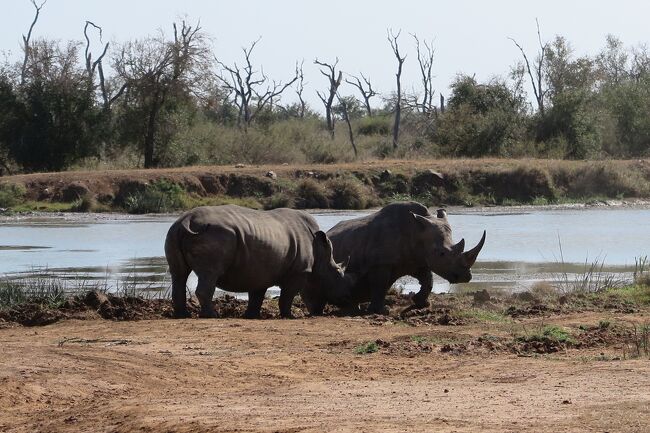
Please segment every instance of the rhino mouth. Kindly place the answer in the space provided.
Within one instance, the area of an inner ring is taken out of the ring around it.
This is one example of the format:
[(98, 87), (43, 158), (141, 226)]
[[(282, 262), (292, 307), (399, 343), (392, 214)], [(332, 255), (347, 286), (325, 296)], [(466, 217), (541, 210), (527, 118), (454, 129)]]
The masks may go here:
[(449, 283), (454, 284), (463, 283), (467, 283), (471, 281), (472, 277), (471, 273), (469, 271), (466, 275), (452, 274), (445, 278)]

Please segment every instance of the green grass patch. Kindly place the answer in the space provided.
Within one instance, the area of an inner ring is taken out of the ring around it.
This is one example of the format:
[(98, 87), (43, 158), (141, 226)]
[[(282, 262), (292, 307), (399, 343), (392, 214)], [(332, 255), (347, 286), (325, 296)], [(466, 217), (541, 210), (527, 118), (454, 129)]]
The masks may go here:
[(475, 308), (464, 310), (458, 312), (459, 317), (473, 319), (483, 322), (503, 323), (507, 323), (512, 322), (511, 318), (501, 313), (497, 312), (491, 311)]
[(132, 214), (163, 213), (187, 208), (186, 202), (187, 192), (178, 184), (164, 179), (160, 179), (147, 185), (145, 189), (132, 194), (127, 197), (124, 203), (124, 207), (127, 212)]
[(615, 288), (607, 291), (607, 294), (616, 296), (625, 301), (635, 304), (647, 305), (650, 304), (650, 286), (646, 285), (632, 285), (620, 288)]
[(11, 208), (16, 212), (27, 212), (31, 211), (46, 212), (71, 212), (74, 206), (74, 202), (72, 203), (53, 202), (45, 201), (26, 201)]
[(379, 351), (379, 346), (376, 341), (371, 341), (358, 346), (353, 350), (357, 354), (369, 354), (374, 353)]

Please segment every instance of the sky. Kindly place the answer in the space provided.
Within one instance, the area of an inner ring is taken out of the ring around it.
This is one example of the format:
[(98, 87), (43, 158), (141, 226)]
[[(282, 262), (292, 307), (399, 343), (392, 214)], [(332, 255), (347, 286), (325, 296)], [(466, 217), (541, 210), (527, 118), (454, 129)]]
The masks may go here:
[[(435, 53), (433, 85), (436, 91), (448, 96), (450, 84), (459, 73), (474, 75), (481, 82), (496, 76), (506, 76), (511, 66), (520, 59), (520, 53), (508, 37), (514, 38), (533, 56), (537, 45), (536, 18), (540, 24), (543, 40), (550, 40), (556, 35), (567, 37), (578, 55), (595, 54), (604, 46), (606, 34), (614, 34), (628, 46), (650, 42), (647, 20), (650, 15), (650, 2), (625, 0), (612, 1), (560, 0), (427, 1), (421, 0), (330, 0), (326, 1), (288, 0), (209, 1), (193, 0), (47, 0), (33, 36), (64, 40), (82, 40), (84, 22), (89, 19), (104, 28), (104, 41), (116, 43), (153, 34), (161, 29), (171, 36), (171, 23), (184, 18), (191, 22), (200, 20), (202, 28), (212, 37), (215, 55), (227, 65), (242, 59), (241, 48), (262, 37), (253, 54), (254, 63), (261, 66), (271, 79), (285, 80), (291, 76), (296, 62), (304, 60), (306, 86), (305, 97), (312, 106), (320, 104), (315, 91), (327, 89), (327, 82), (313, 63), (314, 58), (330, 63), (339, 57), (339, 66), (346, 74), (366, 74), (379, 92), (389, 94), (395, 87), (396, 61), (386, 37), (386, 29), (401, 30), (400, 48), (407, 56), (404, 66), (403, 87), (406, 91), (419, 90), (419, 74), (412, 32), (422, 40), (434, 40)], [(34, 10), (29, 0), (2, 0), (4, 15), (0, 44), (0, 51), (10, 52), (11, 59), (20, 59), (21, 35), (27, 32)], [(339, 91), (342, 95), (355, 94), (355, 88), (344, 84)]]

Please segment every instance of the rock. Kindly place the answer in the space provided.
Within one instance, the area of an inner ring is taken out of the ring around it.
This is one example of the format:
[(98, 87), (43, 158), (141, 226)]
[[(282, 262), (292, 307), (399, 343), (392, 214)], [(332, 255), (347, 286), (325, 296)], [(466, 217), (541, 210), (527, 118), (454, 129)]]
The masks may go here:
[(473, 298), (475, 303), (484, 303), (490, 301), (491, 297), (489, 293), (486, 289), (482, 289), (484, 290), (478, 291), (473, 293)]
[(239, 163), (235, 165), (235, 168), (245, 168), (245, 164)]
[(414, 195), (420, 195), (424, 194), (428, 192), (433, 188), (444, 186), (444, 176), (441, 174), (430, 169), (428, 169), (413, 176), (412, 181), (412, 185), (411, 190)]
[(266, 177), (274, 180), (277, 179), (277, 176), (275, 172), (273, 171), (268, 171), (265, 175)]

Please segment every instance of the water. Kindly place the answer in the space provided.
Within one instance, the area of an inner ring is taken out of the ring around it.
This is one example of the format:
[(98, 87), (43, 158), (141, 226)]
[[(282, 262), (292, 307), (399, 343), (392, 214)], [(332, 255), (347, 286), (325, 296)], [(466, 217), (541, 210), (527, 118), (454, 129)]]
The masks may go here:
[[(533, 210), (517, 213), (505, 207), (489, 210), (470, 211), (459, 209), (451, 210), (448, 217), (457, 240), (464, 236), (468, 249), (478, 242), (483, 230), (487, 230), (487, 241), (473, 269), (474, 279), (460, 288), (524, 289), (537, 281), (556, 279), (561, 272), (580, 273), (595, 260), (606, 263), (604, 270), (628, 277), (636, 257), (650, 255), (650, 209), (618, 209)], [(0, 219), (0, 274), (13, 278), (24, 278), (35, 274), (95, 282), (116, 289), (132, 286), (142, 290), (158, 290), (169, 287), (163, 250), (164, 235), (176, 216), (153, 216), (135, 217), (120, 215), (61, 215), (35, 218), (25, 217)], [(369, 214), (365, 211), (313, 213), (321, 228), (327, 230), (340, 221)], [(438, 292), (450, 290), (449, 284), (436, 276), (434, 290)], [(418, 285), (408, 278), (399, 282), (408, 290), (416, 290)], [(561, 261), (576, 264), (560, 266)], [(191, 277), (189, 286), (196, 285)]]

